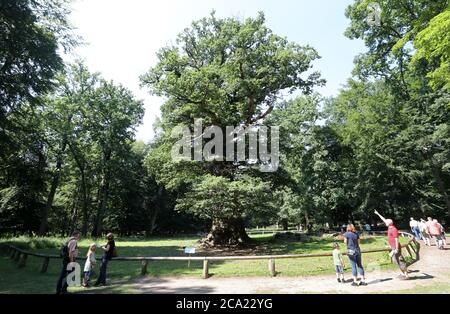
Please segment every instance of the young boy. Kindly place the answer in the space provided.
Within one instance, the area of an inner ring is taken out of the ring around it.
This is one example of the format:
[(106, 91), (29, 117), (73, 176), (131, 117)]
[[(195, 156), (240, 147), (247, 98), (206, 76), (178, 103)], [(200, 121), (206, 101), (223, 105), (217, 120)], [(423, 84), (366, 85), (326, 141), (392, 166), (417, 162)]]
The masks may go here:
[(344, 264), (340, 250), (339, 244), (334, 242), (333, 247), (333, 260), (336, 271), (336, 277), (338, 282), (341, 283), (345, 283), (344, 274)]

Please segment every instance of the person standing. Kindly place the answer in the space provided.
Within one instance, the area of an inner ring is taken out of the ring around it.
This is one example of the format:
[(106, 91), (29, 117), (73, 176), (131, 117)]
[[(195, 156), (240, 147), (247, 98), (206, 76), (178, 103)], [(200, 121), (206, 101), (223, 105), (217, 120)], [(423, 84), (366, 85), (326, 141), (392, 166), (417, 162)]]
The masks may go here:
[(447, 246), (446, 236), (445, 229), (440, 223), (441, 229), (442, 235), (441, 233), (442, 239), (444, 246)]
[(426, 223), (424, 219), (421, 219), (420, 223), (419, 221), (419, 229), (421, 233), (423, 241), (426, 246), (431, 246), (431, 240), (430, 236), (428, 232)]
[(340, 283), (345, 283), (344, 272), (344, 267), (345, 267), (339, 245), (338, 243), (334, 243), (333, 246), (333, 262), (335, 267), (336, 273), (337, 282)]
[(96, 257), (95, 252), (97, 247), (98, 246), (94, 243), (90, 245), (86, 258), (84, 269), (84, 277), (82, 286), (86, 288), (90, 287), (90, 280), (93, 270), (93, 269), (96, 264)]
[(368, 235), (371, 235), (371, 227), (369, 223), (366, 223), (364, 227), (366, 232), (367, 232)]
[(105, 246), (101, 247), (103, 251), (102, 259), (101, 260), (100, 273), (94, 286), (106, 285), (107, 271), (107, 267), (110, 260), (114, 257), (115, 253), (115, 245), (114, 236), (112, 233), (108, 233), (107, 237), (106, 237), (108, 242)]
[(428, 222), (430, 223), (427, 223), (428, 231), (430, 235), (435, 241), (437, 248), (440, 250), (444, 249), (444, 247), (442, 237), (442, 227), (435, 218), (434, 220), (430, 217), (428, 217)]
[(62, 259), (62, 267), (60, 275), (58, 281), (57, 280), (56, 294), (66, 294), (68, 286), (67, 279), (66, 279), (69, 272), (67, 268), (69, 264), (75, 262), (78, 254), (78, 242), (80, 239), (81, 235), (79, 231), (73, 231), (72, 235), (64, 245), (62, 249), (61, 255)]
[[(360, 238), (353, 224), (349, 224), (347, 227), (347, 231), (344, 235), (344, 242), (347, 246), (347, 253), (352, 270), (353, 280), (352, 286), (366, 286), (367, 284), (365, 280), (365, 273), (362, 264), (361, 252), (360, 247)], [(361, 279), (358, 285), (358, 269)]]
[(411, 230), (415, 236), (417, 240), (421, 240), (421, 233), (419, 227), (419, 222), (417, 221), (413, 218), (411, 218), (410, 221), (410, 226)]
[(439, 223), (437, 219), (435, 219), (432, 221), (436, 224), (437, 228), (440, 232), (440, 238), (442, 249), (444, 249), (444, 246), (448, 245), (446, 243), (446, 241), (445, 230), (443, 226)]
[(388, 228), (388, 241), (391, 248), (391, 252), (390, 255), (393, 261), (399, 268), (401, 272), (401, 276), (400, 279), (409, 279), (408, 271), (406, 262), (403, 257), (401, 253), (401, 245), (399, 239), (399, 233), (398, 229), (394, 225), (393, 219), (386, 219), (377, 211), (374, 213), (377, 214), (385, 224)]

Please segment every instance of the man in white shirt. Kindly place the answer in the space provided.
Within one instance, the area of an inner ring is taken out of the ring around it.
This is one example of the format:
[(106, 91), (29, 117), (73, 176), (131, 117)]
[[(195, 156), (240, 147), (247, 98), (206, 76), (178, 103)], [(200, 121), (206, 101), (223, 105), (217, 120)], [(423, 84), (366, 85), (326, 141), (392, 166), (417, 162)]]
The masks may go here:
[(411, 218), (410, 221), (410, 226), (411, 230), (414, 234), (417, 240), (421, 240), (422, 237), (421, 234), (419, 226), (419, 222), (413, 218)]

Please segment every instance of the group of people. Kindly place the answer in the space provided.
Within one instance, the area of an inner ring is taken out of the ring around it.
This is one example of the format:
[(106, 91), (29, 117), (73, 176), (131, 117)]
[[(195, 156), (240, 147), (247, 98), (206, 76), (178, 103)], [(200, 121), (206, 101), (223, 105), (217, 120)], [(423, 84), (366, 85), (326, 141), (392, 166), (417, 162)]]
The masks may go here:
[(447, 245), (446, 240), (445, 230), (443, 226), (435, 219), (428, 217), (426, 222), (423, 218), (419, 222), (412, 217), (410, 221), (410, 226), (411, 230), (414, 234), (417, 240), (423, 240), (426, 246), (431, 246), (431, 238), (433, 238), (438, 249), (443, 250), (446, 245)]
[[(97, 248), (101, 249), (103, 252), (101, 260), (99, 275), (94, 285), (97, 286), (106, 285), (107, 270), (108, 262), (117, 255), (113, 233), (108, 233), (106, 237), (107, 243), (103, 246), (99, 246), (94, 243), (90, 245), (86, 257), (84, 268), (84, 273), (82, 286), (86, 288), (90, 287), (90, 281), (96, 262), (96, 252)], [(57, 283), (56, 292), (58, 294), (63, 294), (67, 293), (68, 284), (67, 281), (67, 277), (73, 270), (68, 264), (75, 263), (78, 256), (78, 242), (81, 238), (81, 234), (79, 231), (75, 231), (69, 239), (64, 245), (61, 252), (62, 258), (62, 269)]]
[[(360, 246), (361, 239), (353, 224), (346, 225), (346, 231), (343, 235), (345, 244), (347, 248), (347, 254), (349, 262), (351, 266), (353, 279), (352, 286), (363, 286), (367, 285), (365, 277), (365, 272), (362, 263), (362, 256)], [(388, 228), (388, 242), (391, 249), (390, 256), (392, 260), (398, 267), (401, 273), (398, 279), (405, 280), (409, 279), (407, 264), (401, 252), (402, 248), (399, 238), (400, 234), (398, 229), (396, 228), (392, 219), (387, 219), (381, 215), (377, 210), (375, 212)], [(425, 228), (420, 229), (420, 223), (417, 224), (417, 227), (420, 232), (420, 238), (428, 236), (428, 245), (430, 245), (429, 236), (435, 237), (437, 245), (440, 240), (445, 246), (445, 237), (442, 236), (443, 228), (436, 220), (429, 218)], [(345, 283), (344, 274), (344, 268), (345, 266), (340, 247), (338, 243), (334, 243), (333, 250), (333, 261), (335, 266), (337, 281), (340, 283)], [(414, 233), (419, 239), (419, 235), (417, 232), (416, 225), (414, 222)]]
[[(99, 246), (94, 243), (89, 246), (84, 267), (84, 273), (82, 286), (87, 288), (90, 287), (90, 281), (96, 262), (96, 251), (99, 247), (103, 252), (101, 260), (100, 272), (94, 286), (106, 285), (107, 267), (110, 260), (117, 255), (113, 233), (108, 233), (106, 237), (107, 243), (103, 246)], [(360, 246), (361, 239), (353, 224), (346, 225), (346, 231), (343, 235), (345, 244), (347, 248), (347, 254), (349, 262), (351, 266), (353, 279), (352, 286), (366, 286), (365, 272), (362, 263), (362, 256)], [(423, 240), (426, 245), (431, 246), (431, 238), (435, 239), (436, 245), (439, 249), (443, 249), (446, 244), (445, 230), (441, 224), (435, 219), (428, 217), (427, 222), (423, 219), (418, 221), (411, 217), (410, 224), (411, 230), (418, 240)], [(63, 247), (61, 254), (62, 256), (62, 268), (60, 276), (58, 280), (56, 290), (57, 294), (62, 294), (67, 293), (68, 284), (66, 279), (68, 274), (72, 271), (67, 269), (69, 264), (76, 262), (78, 254), (78, 242), (81, 237), (81, 232), (75, 231)], [(393, 261), (399, 268), (401, 272), (400, 279), (409, 279), (407, 265), (401, 253), (402, 248), (399, 239), (400, 234), (392, 219), (385, 219), (377, 210), (375, 212), (388, 228), (388, 241), (391, 248), (390, 255)], [(337, 281), (345, 284), (344, 271), (345, 266), (338, 242), (333, 244), (333, 261), (335, 266)]]

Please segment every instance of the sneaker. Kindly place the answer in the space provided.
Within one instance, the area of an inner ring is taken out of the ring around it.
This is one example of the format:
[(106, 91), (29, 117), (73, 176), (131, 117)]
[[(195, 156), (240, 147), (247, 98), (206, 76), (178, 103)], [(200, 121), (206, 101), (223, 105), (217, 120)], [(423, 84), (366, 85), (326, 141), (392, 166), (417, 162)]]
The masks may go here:
[(341, 279), (339, 278), (337, 278), (337, 282), (340, 283), (341, 283)]
[(359, 284), (359, 286), (366, 286), (369, 285), (365, 282), (361, 281)]

